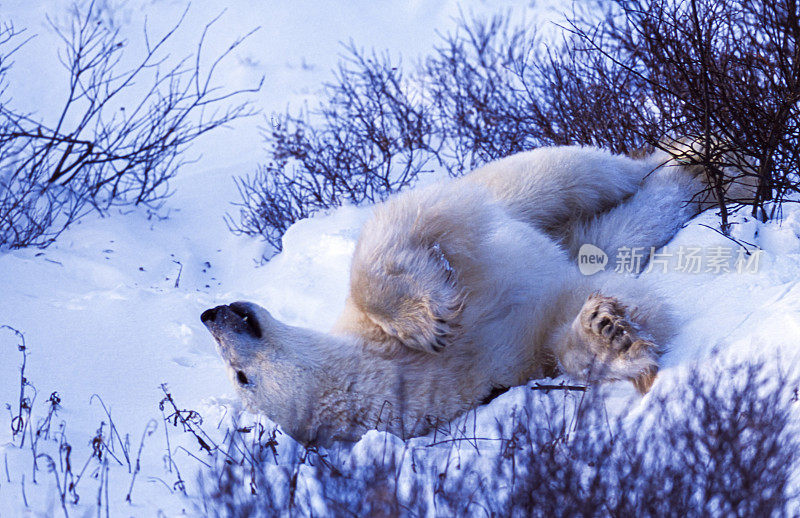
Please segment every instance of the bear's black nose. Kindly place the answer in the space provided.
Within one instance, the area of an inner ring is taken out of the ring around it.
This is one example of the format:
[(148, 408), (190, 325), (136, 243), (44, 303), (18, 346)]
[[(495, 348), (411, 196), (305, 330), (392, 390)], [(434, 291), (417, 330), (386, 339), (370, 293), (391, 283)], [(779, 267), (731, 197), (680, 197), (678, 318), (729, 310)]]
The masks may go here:
[(201, 314), (201, 322), (206, 323), (215, 320), (219, 307), (212, 308), (205, 311)]

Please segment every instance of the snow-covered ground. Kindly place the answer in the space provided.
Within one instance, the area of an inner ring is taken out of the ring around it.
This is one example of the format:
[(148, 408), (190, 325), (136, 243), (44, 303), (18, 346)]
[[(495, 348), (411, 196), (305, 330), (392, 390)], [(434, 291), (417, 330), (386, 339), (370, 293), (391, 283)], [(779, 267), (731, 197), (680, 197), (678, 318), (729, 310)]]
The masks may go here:
[[(17, 415), (22, 355), (17, 349), (19, 338), (8, 329), (0, 329), (0, 403), (9, 405), (0, 415), (0, 516), (62, 514), (56, 484), (64, 485), (63, 465), (48, 473), (48, 458), (34, 455), (44, 452), (59, 466), (59, 440), (71, 444), (71, 470), (76, 477), (92, 454), (92, 440), (102, 425), (105, 440), (115, 448), (107, 471), (93, 458), (75, 489), (81, 500), (66, 507), (72, 516), (94, 515), (108, 503), (112, 515), (139, 516), (198, 514), (195, 481), (203, 455), (193, 437), (165, 425), (159, 404), (164, 383), (181, 409), (195, 409), (206, 418), (203, 427), (220, 441), (238, 404), (210, 336), (198, 319), (207, 307), (240, 299), (254, 300), (288, 323), (324, 330), (333, 323), (343, 304), (347, 286), (348, 264), (360, 228), (371, 209), (347, 207), (295, 224), (285, 236), (284, 251), (265, 265), (259, 261), (264, 246), (258, 241), (231, 235), (221, 217), (238, 198), (230, 176), (250, 172), (259, 158), (260, 144), (254, 122), (246, 122), (206, 140), (203, 160), (184, 169), (173, 184), (176, 195), (156, 214), (137, 208), (82, 220), (46, 250), (23, 250), (0, 253), (0, 323), (23, 333), (27, 347), (25, 376), (35, 397), (30, 425), (35, 431), (47, 414), (49, 394), (57, 392), (61, 401), (46, 437), (12, 437), (12, 417)], [(786, 370), (797, 372), (800, 306), (800, 209), (789, 203), (781, 220), (763, 223), (738, 215), (732, 237), (763, 250), (756, 272), (685, 273), (651, 271), (641, 279), (659, 286), (679, 311), (683, 324), (666, 357), (654, 391), (664, 390), (715, 350), (737, 358), (777, 360)], [(265, 26), (242, 51), (233, 81), (240, 86), (263, 73), (268, 77), (258, 105), (270, 111), (312, 96), (336, 59), (336, 42), (352, 38), (360, 45), (391, 49), (412, 57), (428, 48), (458, 10), (457, 2), (416, 1), (406, 4), (359, 2), (336, 6), (318, 2), (233, 3), (225, 17), (223, 35), (239, 34), (238, 27)], [(526, 398), (526, 389), (519, 386), (469, 416), (473, 436), (490, 437)], [(733, 243), (713, 230), (717, 219), (709, 213), (699, 216), (672, 241), (667, 249), (731, 247)], [(371, 432), (358, 445), (337, 449), (337, 458), (363, 459), (391, 444), (436, 456), (431, 437), (417, 438), (405, 445), (383, 433)], [(638, 397), (629, 383), (610, 386), (610, 410), (645, 409), (651, 397)], [(27, 9), (29, 2), (4, 2), (4, 13), (44, 34), (43, 8)], [(143, 11), (150, 15), (181, 12), (183, 3), (153, 0)], [(214, 2), (194, 3), (190, 23), (200, 23), (219, 10)], [(19, 92), (20, 101), (32, 103), (45, 87), (34, 85)], [(46, 34), (32, 43), (36, 53), (52, 57)], [(132, 26), (141, 14), (128, 4)], [(42, 95), (43, 111), (54, 100)], [(186, 481), (186, 498), (175, 482)], [(141, 443), (141, 472), (135, 472)], [(125, 501), (135, 476), (130, 502)], [(111, 419), (119, 436), (110, 432)]]

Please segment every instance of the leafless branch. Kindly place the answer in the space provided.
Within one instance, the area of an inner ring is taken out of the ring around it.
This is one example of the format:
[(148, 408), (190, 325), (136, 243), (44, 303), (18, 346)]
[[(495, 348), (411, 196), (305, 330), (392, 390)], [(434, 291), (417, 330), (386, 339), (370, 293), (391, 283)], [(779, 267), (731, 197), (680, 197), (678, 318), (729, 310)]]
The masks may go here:
[[(51, 26), (64, 44), (59, 56), (67, 72), (67, 97), (53, 126), (17, 112), (7, 103), (0, 104), (0, 199), (0, 248), (44, 247), (50, 244), (72, 223), (92, 211), (105, 211), (113, 206), (130, 204), (156, 206), (171, 194), (168, 183), (188, 160), (184, 156), (190, 144), (200, 136), (238, 119), (255, 114), (250, 104), (236, 99), (261, 89), (259, 84), (247, 89), (229, 90), (217, 85), (218, 66), (253, 33), (235, 39), (209, 66), (202, 66), (201, 58), (206, 46), (206, 37), (219, 17), (207, 23), (192, 55), (176, 60), (171, 59), (164, 49), (183, 23), (187, 12), (161, 37), (154, 40), (145, 28), (145, 52), (129, 67), (123, 65), (123, 54), (128, 46), (115, 25), (98, 19), (95, 1), (83, 9), (75, 6), (67, 23), (59, 24), (51, 20)], [(4, 64), (16, 47), (7, 50), (3, 47), (13, 32), (0, 32), (0, 63)], [(150, 85), (137, 95), (133, 88)], [(0, 64), (0, 80), (5, 72)]]

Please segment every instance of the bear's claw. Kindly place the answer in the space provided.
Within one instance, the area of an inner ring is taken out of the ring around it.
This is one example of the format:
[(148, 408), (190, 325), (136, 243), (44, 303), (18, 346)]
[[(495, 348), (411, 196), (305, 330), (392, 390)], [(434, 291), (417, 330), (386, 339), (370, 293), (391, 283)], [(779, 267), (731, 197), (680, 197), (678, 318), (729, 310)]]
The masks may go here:
[(646, 346), (647, 341), (639, 338), (633, 325), (628, 319), (626, 307), (615, 298), (603, 296), (595, 292), (588, 298), (581, 311), (580, 321), (584, 331), (601, 348), (619, 354), (624, 354)]
[(636, 325), (629, 317), (627, 307), (615, 298), (593, 293), (584, 304), (577, 320), (580, 326), (580, 331), (589, 348), (597, 359), (607, 364), (628, 365), (632, 367), (643, 362), (646, 366), (643, 371), (629, 377), (640, 392), (647, 392), (654, 381), (657, 371), (654, 360), (658, 355), (658, 348), (656, 344), (640, 335)]

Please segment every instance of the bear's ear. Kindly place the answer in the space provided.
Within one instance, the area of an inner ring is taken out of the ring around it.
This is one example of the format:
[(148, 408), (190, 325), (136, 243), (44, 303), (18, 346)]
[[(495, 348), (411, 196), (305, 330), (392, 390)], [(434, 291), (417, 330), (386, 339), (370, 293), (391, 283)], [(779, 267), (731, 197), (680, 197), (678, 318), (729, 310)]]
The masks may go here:
[(401, 262), (390, 260), (364, 268), (354, 268), (351, 278), (351, 297), (354, 304), (374, 323), (388, 335), (395, 338), (407, 347), (429, 353), (439, 353), (451, 342), (458, 328), (457, 320), (463, 305), (463, 292), (458, 288), (456, 274), (439, 245), (434, 243), (432, 246), (417, 248)]

